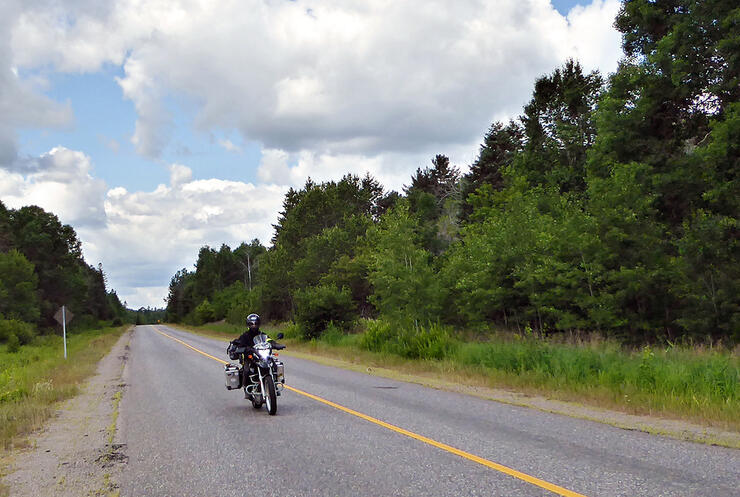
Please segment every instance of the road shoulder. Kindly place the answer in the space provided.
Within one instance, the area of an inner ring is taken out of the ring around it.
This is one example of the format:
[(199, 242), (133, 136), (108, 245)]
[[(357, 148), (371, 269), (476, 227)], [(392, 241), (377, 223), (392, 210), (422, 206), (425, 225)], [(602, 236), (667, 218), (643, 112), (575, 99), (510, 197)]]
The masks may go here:
[(2, 482), (9, 487), (11, 495), (20, 497), (46, 495), (65, 497), (85, 495), (98, 496), (118, 496), (116, 480), (126, 462), (125, 447), (115, 443), (117, 407), (125, 386), (122, 380), (124, 368), (128, 359), (129, 345), (133, 331), (129, 330), (123, 334), (106, 357), (99, 362), (96, 374), (83, 387), (79, 395), (62, 403), (56, 417), (49, 421), (45, 429), (29, 437), (31, 448), (14, 450), (8, 456), (6, 475)]

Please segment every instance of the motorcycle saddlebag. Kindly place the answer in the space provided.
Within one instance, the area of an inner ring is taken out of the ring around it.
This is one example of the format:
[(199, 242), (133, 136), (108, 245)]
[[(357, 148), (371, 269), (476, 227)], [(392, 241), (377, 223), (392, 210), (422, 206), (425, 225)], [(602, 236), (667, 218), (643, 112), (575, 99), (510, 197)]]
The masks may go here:
[(224, 366), (225, 382), (227, 390), (238, 389), (242, 388), (242, 380), (239, 369), (236, 365), (232, 364), (228, 364)]
[(237, 352), (237, 347), (234, 343), (230, 343), (227, 349), (227, 353), (229, 356), (230, 360), (235, 360), (239, 359), (239, 355)]

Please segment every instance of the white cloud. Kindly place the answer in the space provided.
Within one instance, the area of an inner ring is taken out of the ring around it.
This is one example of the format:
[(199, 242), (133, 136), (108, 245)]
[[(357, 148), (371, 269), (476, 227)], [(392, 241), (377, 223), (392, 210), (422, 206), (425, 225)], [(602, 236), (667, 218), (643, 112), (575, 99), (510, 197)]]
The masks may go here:
[(106, 188), (105, 182), (90, 175), (91, 167), (90, 158), (81, 152), (69, 150), (63, 147), (57, 147), (40, 157), (19, 162), (24, 167), (22, 172), (0, 169), (0, 196), (9, 207), (19, 207), (25, 205), (37, 205), (56, 214), (67, 223), (82, 227), (100, 227), (106, 223), (102, 203)]
[(611, 25), (619, 4), (618, 0), (595, 0), (590, 6), (573, 8), (566, 21), (547, 0), (483, 0), (395, 2), (362, 0), (267, 2), (260, 0), (164, 0), (142, 3), (138, 0), (122, 0), (112, 3), (83, 2), (45, 5), (25, 12), (13, 30), (14, 61), (27, 68), (49, 63), (64, 71), (96, 70), (104, 63), (123, 64), (125, 74), (119, 81), (125, 96), (134, 102), (138, 115), (133, 141), (141, 155), (157, 158), (171, 138), (173, 122), (167, 109), (172, 100), (186, 101), (197, 109), (196, 126), (204, 130), (239, 130), (244, 140), (293, 153), (305, 150), (322, 155), (355, 154), (366, 156), (392, 152), (417, 152), (428, 145), (457, 146), (478, 138), (496, 116), (515, 116), (529, 95), (535, 77), (551, 71), (569, 57), (582, 58), (585, 67), (613, 70), (620, 53), (619, 38)]
[(380, 182), (386, 189), (399, 191), (410, 182), (411, 174), (418, 168), (431, 167), (431, 159), (437, 154), (447, 155), (451, 159), (451, 163), (465, 173), (468, 167), (475, 159), (479, 144), (477, 141), (461, 145), (448, 146), (443, 149), (430, 147), (414, 153), (400, 152), (390, 152), (367, 156), (360, 154), (343, 154), (317, 153), (305, 150), (300, 152), (290, 153), (284, 150), (274, 149), (264, 149), (257, 172), (259, 179), (266, 183), (302, 188), (308, 176), (318, 182), (336, 180), (349, 173), (362, 176), (368, 173)]
[(178, 164), (173, 164), (169, 166), (170, 174), (170, 184), (173, 186), (178, 186), (184, 183), (189, 182), (192, 178), (192, 170), (186, 166)]
[(38, 93), (35, 84), (40, 82), (34, 78), (26, 79), (21, 78), (14, 60), (14, 54), (9, 34), (21, 14), (22, 3), (11, 0), (4, 2), (0, 19), (0, 167), (10, 167), (18, 157), (17, 128), (56, 128), (70, 126), (72, 119), (72, 112), (69, 103), (60, 104)]
[[(151, 192), (130, 192), (120, 188), (109, 191), (104, 203), (107, 222), (105, 229), (87, 233), (83, 239), (95, 238), (95, 246), (84, 244), (86, 253), (93, 260), (102, 260), (108, 272), (111, 285), (132, 305), (156, 305), (150, 300), (138, 300), (153, 288), (161, 288), (177, 270), (186, 267), (191, 269), (199, 248), (204, 245), (219, 247), (223, 242), (235, 248), (239, 243), (256, 238), (267, 244), (272, 236), (272, 224), (276, 222), (286, 188), (268, 185), (256, 186), (246, 183), (214, 179), (190, 180), (189, 169), (184, 166), (171, 166), (171, 185), (161, 185)], [(166, 288), (159, 298), (166, 297)]]
[(268, 245), (287, 187), (272, 185), (260, 185), (216, 179), (193, 180), (189, 167), (176, 164), (170, 166), (170, 185), (160, 185), (151, 192), (130, 192), (122, 187), (108, 189), (103, 181), (92, 177), (90, 158), (80, 152), (58, 147), (38, 158), (29, 161), (23, 173), (0, 169), (0, 198), (9, 208), (19, 208), (26, 205), (37, 205), (58, 215), (62, 222), (73, 226), (81, 239), (86, 260), (91, 264), (102, 262), (112, 288), (132, 306), (161, 306), (170, 277), (182, 267), (191, 268), (199, 248), (204, 245), (219, 247), (223, 242), (235, 248), (239, 243), (257, 238)]
[(238, 146), (231, 142), (231, 140), (227, 139), (220, 139), (219, 138), (218, 143), (221, 147), (230, 152), (239, 152), (242, 150)]
[(621, 34), (614, 29), (609, 29), (613, 23), (621, 5), (621, 1), (611, 0), (593, 0), (593, 3), (586, 6), (576, 5), (569, 13), (567, 18), (570, 25), (568, 43), (563, 45), (562, 50), (565, 57), (571, 56), (579, 60), (586, 70), (598, 69), (605, 73), (616, 71), (618, 60), (621, 55)]

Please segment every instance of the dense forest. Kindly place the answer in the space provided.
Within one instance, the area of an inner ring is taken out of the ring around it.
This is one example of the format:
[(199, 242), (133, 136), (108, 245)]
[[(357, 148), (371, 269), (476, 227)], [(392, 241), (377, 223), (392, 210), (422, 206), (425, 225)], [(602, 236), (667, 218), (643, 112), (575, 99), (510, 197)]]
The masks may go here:
[(30, 342), (38, 333), (53, 333), (59, 326), (53, 316), (63, 304), (75, 316), (70, 323), (70, 330), (98, 327), (102, 324), (119, 324), (135, 321), (144, 310), (132, 311), (124, 308), (115, 291), (108, 291), (106, 279), (102, 266), (94, 267), (87, 264), (82, 255), (80, 240), (71, 226), (62, 224), (56, 216), (36, 206), (27, 206), (16, 210), (8, 208), (0, 201), (0, 343), (8, 343), (12, 350)]
[(502, 328), (547, 334), (569, 331), (597, 332), (630, 343), (683, 339), (737, 343), (740, 338), (740, 65), (740, 7), (728, 0), (672, 1), (626, 0), (614, 23), (623, 36), (624, 56), (615, 74), (587, 73), (573, 60), (536, 80), (532, 96), (518, 119), (493, 123), (484, 137), (476, 160), (463, 175), (443, 154), (433, 158), (430, 165), (417, 170), (401, 193), (387, 192), (374, 178), (351, 176), (319, 184), (309, 180), (302, 189), (287, 192), (269, 249), (256, 240), (238, 247), (201, 248), (194, 271), (179, 271), (170, 282), (167, 311), (168, 320), (199, 322), (223, 319), (239, 324), (248, 312), (258, 311), (270, 320), (296, 320), (307, 337), (318, 336), (329, 322), (348, 329), (360, 316), (419, 326), (432, 323), (479, 331)]

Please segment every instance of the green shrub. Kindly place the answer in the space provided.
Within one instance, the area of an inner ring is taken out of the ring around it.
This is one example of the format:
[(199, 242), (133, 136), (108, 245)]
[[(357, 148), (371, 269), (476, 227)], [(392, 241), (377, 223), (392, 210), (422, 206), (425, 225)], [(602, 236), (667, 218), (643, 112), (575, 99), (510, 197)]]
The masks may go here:
[(345, 288), (341, 290), (329, 285), (323, 285), (309, 288), (296, 292), (295, 297), (296, 306), (295, 315), (296, 322), (301, 326), (305, 339), (318, 338), (331, 322), (342, 329), (347, 329), (355, 319), (356, 308), (353, 302), (349, 291)]
[(321, 335), (321, 340), (326, 343), (333, 346), (337, 346), (342, 344), (347, 336), (343, 331), (332, 322), (330, 322), (327, 326), (325, 330)]
[(284, 334), (284, 338), (289, 339), (303, 339), (304, 337), (303, 330), (301, 326), (296, 323), (289, 323), (280, 330)]
[(231, 324), (239, 326), (240, 325), (244, 325), (246, 318), (249, 314), (250, 307), (246, 304), (242, 303), (236, 303), (231, 306), (227, 312), (226, 317), (226, 321)]
[(115, 317), (112, 321), (112, 326), (122, 326), (123, 324), (122, 318), (120, 317)]
[[(250, 291), (244, 287), (243, 282), (237, 281), (220, 291), (215, 292), (210, 299), (214, 312), (214, 320), (227, 318), (231, 309), (240, 304), (248, 302)], [(239, 323), (231, 323), (234, 324), (243, 324), (243, 320)]]
[(0, 342), (4, 342), (9, 341), (13, 336), (15, 340), (18, 340), (20, 345), (25, 345), (31, 342), (36, 334), (33, 325), (16, 319), (4, 319), (0, 318)]
[(10, 334), (8, 339), (7, 342), (7, 351), (11, 353), (15, 353), (19, 351), (20, 349), (21, 344), (19, 339), (18, 338), (15, 334)]
[(399, 324), (384, 320), (368, 321), (367, 331), (359, 338), (359, 344), (362, 348), (376, 352), (386, 352), (409, 358), (426, 359), (433, 359), (437, 360), (449, 357), (456, 351), (458, 345), (452, 336), (449, 329), (439, 324), (431, 324), (427, 326), (419, 326), (410, 323), (404, 324)]
[(401, 328), (398, 338), (398, 342), (399, 349), (396, 353), (408, 358), (423, 359), (430, 359), (439, 360), (452, 355), (455, 351), (457, 347), (457, 343), (452, 337), (449, 329), (437, 323), (433, 323), (427, 326), (412, 326)]
[(389, 344), (393, 342), (396, 337), (394, 329), (387, 320), (371, 320), (367, 322), (367, 330), (362, 335), (359, 342), (361, 348), (374, 352), (384, 352)]
[[(93, 316), (88, 314), (81, 314), (79, 315), (75, 315), (73, 320), (68, 324), (66, 329), (68, 334), (72, 331), (72, 332), (76, 332), (96, 329), (99, 327), (99, 323), (97, 319)], [(57, 324), (56, 328), (61, 334), (61, 326)]]
[(209, 322), (213, 321), (215, 317), (214, 309), (208, 299), (204, 299), (194, 310), (194, 319), (196, 324), (199, 325)]

